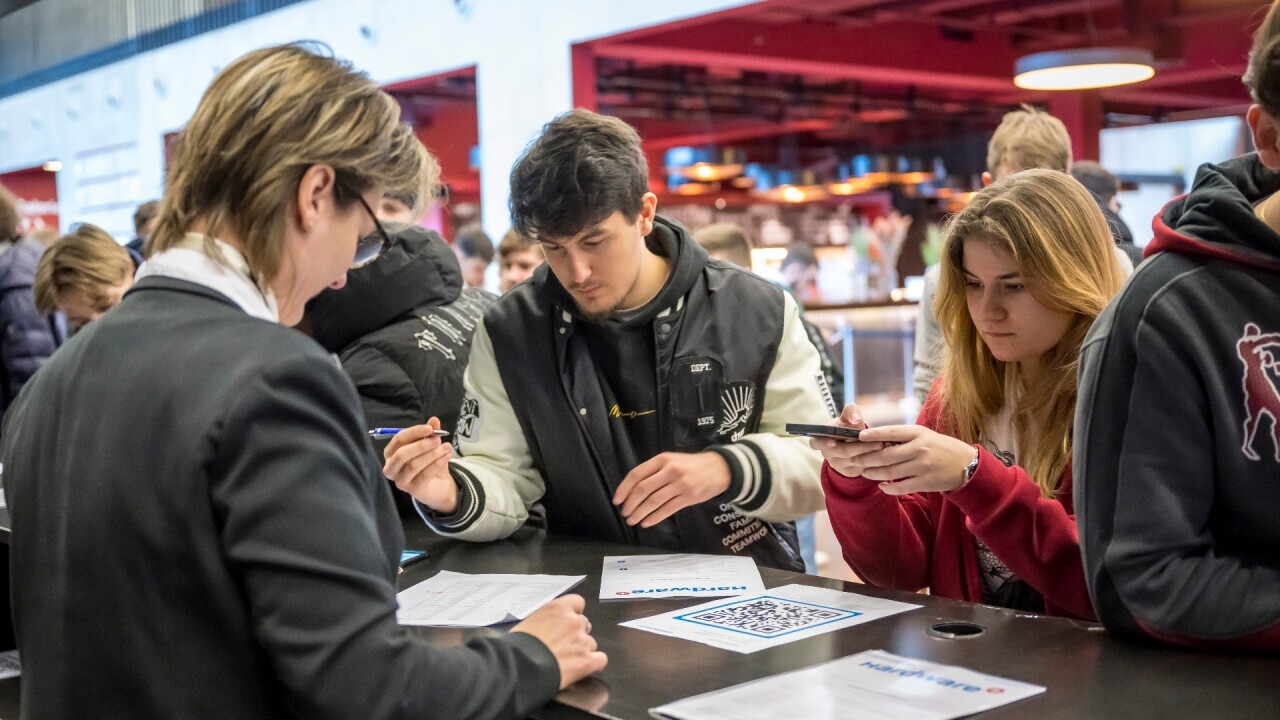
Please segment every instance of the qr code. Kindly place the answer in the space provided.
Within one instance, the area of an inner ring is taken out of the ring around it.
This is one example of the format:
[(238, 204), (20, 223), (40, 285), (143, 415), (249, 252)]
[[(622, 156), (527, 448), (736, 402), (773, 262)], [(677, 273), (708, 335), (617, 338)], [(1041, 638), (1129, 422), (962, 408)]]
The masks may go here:
[(859, 615), (858, 612), (825, 607), (791, 600), (765, 596), (719, 606), (698, 612), (677, 616), (681, 620), (765, 638), (775, 637)]

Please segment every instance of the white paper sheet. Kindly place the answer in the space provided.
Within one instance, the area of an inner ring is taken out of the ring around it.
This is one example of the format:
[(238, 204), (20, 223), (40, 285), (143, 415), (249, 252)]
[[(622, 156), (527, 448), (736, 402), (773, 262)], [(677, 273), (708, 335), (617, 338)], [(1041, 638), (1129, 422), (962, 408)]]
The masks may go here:
[(600, 600), (634, 599), (662, 597), (712, 597), (733, 596), (763, 592), (765, 588), (754, 559), (750, 557), (691, 554), (608, 556), (604, 558), (600, 593)]
[(400, 624), (449, 627), (479, 627), (520, 620), (582, 581), (586, 576), (498, 574), (472, 575), (443, 571), (432, 577), (397, 594), (398, 608), (397, 617)]
[(694, 607), (622, 623), (625, 626), (694, 641), (741, 653), (750, 653), (914, 609), (920, 606), (805, 585), (793, 584), (756, 594), (712, 601)]
[(653, 717), (676, 720), (772, 720), (783, 717), (817, 720), (947, 720), (982, 712), (1043, 693), (1046, 688), (975, 672), (967, 669), (903, 657), (876, 649), (802, 670), (790, 672), (667, 704), (649, 711)]
[(17, 649), (0, 653), (0, 679), (5, 679), (19, 676), (21, 673), (21, 665), (19, 655)]

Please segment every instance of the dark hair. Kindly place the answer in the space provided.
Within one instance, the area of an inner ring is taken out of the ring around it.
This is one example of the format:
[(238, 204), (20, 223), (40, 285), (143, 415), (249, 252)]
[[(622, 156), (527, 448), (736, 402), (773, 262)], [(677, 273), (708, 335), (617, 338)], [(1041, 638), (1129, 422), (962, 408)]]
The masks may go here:
[(19, 238), (19, 227), (21, 223), (21, 216), (18, 210), (16, 197), (4, 186), (0, 184), (0, 242), (16, 242)]
[(802, 242), (796, 242), (789, 247), (780, 267), (785, 268), (791, 265), (799, 263), (809, 266), (817, 266), (818, 263), (815, 252), (811, 246)]
[(621, 120), (581, 109), (576, 109), (559, 116), (544, 126), (541, 135), (529, 145), (511, 172), (510, 210), (514, 229), (532, 240), (571, 237), (619, 212), (631, 220), (640, 214), (643, 197), (648, 190), (648, 169), (639, 136), (633, 128)]
[(1092, 161), (1080, 161), (1073, 164), (1071, 169), (1070, 174), (1096, 197), (1103, 204), (1107, 203), (1118, 193), (1118, 179), (1114, 174), (1096, 162)]
[(1254, 100), (1273, 116), (1280, 116), (1280, 1), (1273, 2), (1264, 20), (1255, 32), (1247, 69), (1242, 79), (1245, 85), (1249, 87)]
[(137, 208), (133, 216), (133, 221), (135, 232), (135, 236), (141, 237), (147, 224), (156, 217), (159, 211), (161, 203), (157, 199), (140, 204)]
[(472, 224), (460, 228), (455, 235), (454, 245), (463, 255), (469, 258), (479, 258), (487, 264), (493, 260), (494, 254), (494, 247), (492, 241), (478, 224)]

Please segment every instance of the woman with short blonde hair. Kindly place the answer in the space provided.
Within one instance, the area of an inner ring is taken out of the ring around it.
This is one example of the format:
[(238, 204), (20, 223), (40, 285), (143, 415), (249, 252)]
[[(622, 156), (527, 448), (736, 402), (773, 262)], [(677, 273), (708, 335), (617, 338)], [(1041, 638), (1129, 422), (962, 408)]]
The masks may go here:
[[(411, 190), (416, 198), (433, 198), (439, 171), (435, 161), (399, 117), (398, 103), (362, 74), (352, 72), (349, 66), (300, 46), (254, 51), (218, 74), (190, 121), (180, 133), (157, 223), (148, 248), (152, 256), (177, 247), (193, 247), (193, 228), (204, 236), (199, 249), (221, 263), (224, 257), (212, 239), (232, 235), (258, 283), (267, 285), (286, 306), (291, 325), (300, 318), (304, 301), (324, 288), (305, 289), (285, 238), (289, 228), (310, 224), (315, 198), (306, 197), (308, 188), (317, 189), (327, 203), (364, 223), (370, 222), (360, 204), (375, 205), (382, 197), (370, 195), (371, 188)], [(357, 248), (359, 263), (377, 256), (379, 238), (369, 234)], [(297, 303), (299, 293), (312, 293)]]
[[(950, 353), (915, 425), (863, 429), (856, 442), (812, 441), (827, 459), (822, 475), (832, 522), (849, 564), (869, 583), (914, 590), (928, 586), (937, 595), (1023, 610), (1091, 619), (1093, 612), (1085, 585), (1073, 514), (1070, 467), (1077, 368), (1083, 337), (1124, 280), (1106, 223), (1090, 195), (1076, 180), (1061, 172), (1039, 169), (1016, 173), (985, 188), (949, 223), (935, 310)], [(841, 414), (842, 425), (865, 428), (858, 406), (850, 405)]]
[[(12, 522), (13, 611), (24, 665), (23, 702), (51, 717), (208, 718), (311, 717), (385, 719), (406, 717), (515, 718), (532, 714), (561, 688), (604, 666), (576, 596), (558, 598), (502, 636), (476, 638), (461, 648), (432, 647), (396, 622), (395, 579), (404, 538), (352, 383), (322, 347), (293, 329), (307, 301), (326, 287), (342, 287), (348, 270), (374, 261), (390, 242), (370, 209), (388, 189), (414, 187), (429, 198), (436, 164), (400, 119), (397, 103), (363, 75), (325, 54), (292, 45), (256, 50), (232, 62), (214, 79), (182, 134), (148, 258), (134, 287), (117, 308), (79, 332), (35, 374), (5, 417), (0, 450)], [(125, 647), (129, 662), (100, 663)]]

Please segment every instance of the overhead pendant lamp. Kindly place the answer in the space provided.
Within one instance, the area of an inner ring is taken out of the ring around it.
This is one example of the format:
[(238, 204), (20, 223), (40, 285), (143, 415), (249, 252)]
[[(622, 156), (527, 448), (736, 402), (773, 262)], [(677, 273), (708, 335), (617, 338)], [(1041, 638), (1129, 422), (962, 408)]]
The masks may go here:
[(719, 162), (719, 163), (700, 161), (692, 165), (680, 168), (678, 172), (685, 178), (699, 182), (712, 182), (731, 179), (742, 174), (744, 167), (743, 163), (727, 162)]
[(1110, 87), (1140, 82), (1154, 77), (1154, 58), (1150, 51), (1133, 48), (1091, 47), (1038, 53), (1016, 60), (1014, 82), (1017, 87), (1029, 90), (1050, 91), (1077, 90)]

